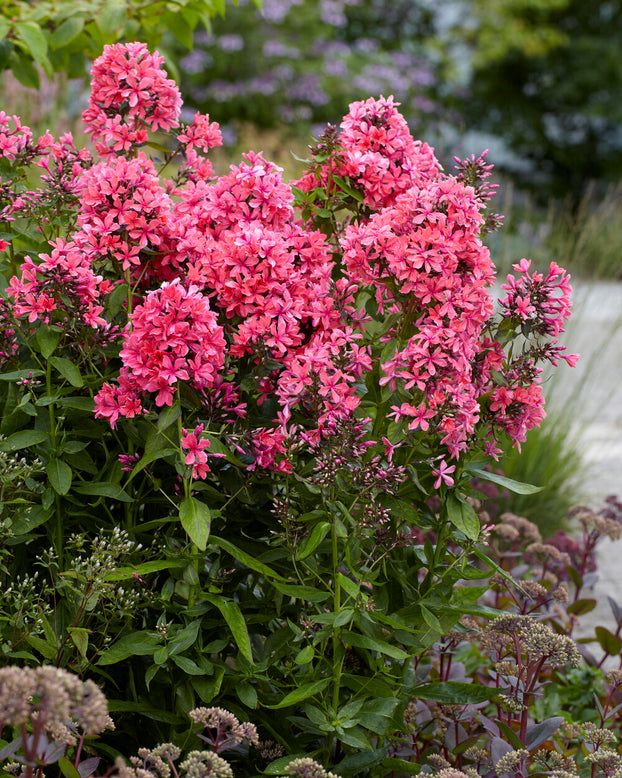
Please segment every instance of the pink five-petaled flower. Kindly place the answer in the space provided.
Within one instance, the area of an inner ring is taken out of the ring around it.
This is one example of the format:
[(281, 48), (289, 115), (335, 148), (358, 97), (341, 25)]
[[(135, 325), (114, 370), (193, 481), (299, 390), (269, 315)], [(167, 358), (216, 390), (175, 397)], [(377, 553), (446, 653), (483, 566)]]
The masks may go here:
[(450, 486), (454, 484), (454, 480), (449, 473), (455, 472), (455, 465), (448, 466), (444, 459), (439, 464), (438, 468), (432, 466), (432, 471), (437, 477), (434, 483), (434, 488), (438, 490), (442, 482)]
[(181, 446), (185, 453), (185, 461), (186, 465), (192, 466), (192, 472), (193, 478), (204, 479), (210, 470), (207, 461), (208, 455), (205, 451), (210, 445), (210, 441), (205, 438), (201, 438), (204, 428), (204, 424), (198, 424), (192, 433), (182, 428)]

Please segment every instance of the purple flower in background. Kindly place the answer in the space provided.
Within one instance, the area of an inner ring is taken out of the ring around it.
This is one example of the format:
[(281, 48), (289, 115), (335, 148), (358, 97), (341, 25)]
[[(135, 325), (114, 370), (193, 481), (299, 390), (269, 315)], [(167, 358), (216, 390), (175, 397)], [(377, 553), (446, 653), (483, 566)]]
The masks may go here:
[(329, 97), (325, 91), (321, 88), (319, 75), (315, 73), (311, 73), (303, 76), (287, 90), (287, 95), (290, 99), (304, 101), (314, 105), (324, 105), (329, 101)]
[(275, 93), (278, 87), (278, 86), (274, 78), (269, 74), (264, 74), (264, 75), (251, 79), (247, 83), (247, 89), (252, 93), (264, 95), (270, 95)]
[(263, 7), (263, 16), (268, 22), (275, 23), (282, 23), (293, 6), (299, 5), (303, 4), (304, 0), (264, 0)]
[(354, 44), (354, 48), (357, 52), (367, 54), (374, 53), (378, 51), (380, 47), (379, 41), (369, 38), (361, 38), (356, 40)]
[(328, 75), (343, 78), (348, 77), (349, 71), (347, 64), (342, 60), (332, 60), (327, 63), (323, 71)]
[(180, 67), (183, 72), (192, 75), (197, 74), (202, 72), (213, 62), (213, 58), (203, 49), (196, 48), (180, 60)]
[(293, 46), (288, 45), (276, 38), (270, 38), (264, 42), (262, 50), (263, 55), (267, 57), (287, 57), (292, 59), (296, 59), (300, 58), (301, 54), (300, 50)]
[(347, 23), (347, 17), (345, 13), (346, 6), (354, 6), (359, 4), (359, 0), (320, 0), (320, 18), (326, 23), (338, 27), (345, 27)]
[(239, 34), (227, 34), (219, 37), (217, 43), (221, 50), (227, 53), (230, 53), (240, 51), (244, 48), (244, 39)]

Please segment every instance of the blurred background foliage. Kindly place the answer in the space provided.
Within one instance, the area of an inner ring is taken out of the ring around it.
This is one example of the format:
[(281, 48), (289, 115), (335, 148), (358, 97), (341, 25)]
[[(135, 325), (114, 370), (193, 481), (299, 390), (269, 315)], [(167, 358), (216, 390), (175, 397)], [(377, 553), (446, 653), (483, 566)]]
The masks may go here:
[(22, 85), (40, 90), (42, 77), (81, 78), (104, 44), (122, 40), (142, 40), (165, 53), (168, 68), (181, 84), (188, 113), (199, 108), (227, 127), (231, 144), (245, 122), (255, 128), (285, 128), (290, 135), (306, 137), (309, 130), (327, 122), (338, 123), (351, 100), (393, 93), (417, 136), (425, 136), (445, 162), (460, 151), (490, 146), (498, 170), (507, 174), (541, 203), (551, 198), (567, 198), (575, 209), (589, 187), (600, 196), (622, 173), (622, 0), (373, 0), (4, 0), (0, 5), (0, 70), (10, 70)]

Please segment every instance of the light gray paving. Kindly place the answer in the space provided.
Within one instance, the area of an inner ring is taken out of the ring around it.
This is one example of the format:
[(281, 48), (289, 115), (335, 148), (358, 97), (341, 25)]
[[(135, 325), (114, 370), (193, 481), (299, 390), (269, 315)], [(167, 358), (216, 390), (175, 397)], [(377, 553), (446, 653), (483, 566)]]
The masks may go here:
[[(612, 494), (622, 497), (622, 284), (603, 282), (586, 284), (574, 284), (574, 303), (572, 320), (568, 327), (565, 340), (571, 352), (580, 352), (581, 358), (576, 368), (560, 368), (558, 376), (552, 380), (549, 390), (551, 404), (565, 405), (567, 423), (579, 431), (578, 444), (586, 465), (582, 487), (587, 505), (597, 509), (603, 506), (604, 498)], [(583, 625), (576, 637), (593, 633), (593, 627), (599, 624), (615, 629), (607, 594), (622, 604), (622, 540), (613, 542), (605, 538), (598, 547), (598, 577), (593, 596), (599, 601), (596, 610), (582, 619)]]

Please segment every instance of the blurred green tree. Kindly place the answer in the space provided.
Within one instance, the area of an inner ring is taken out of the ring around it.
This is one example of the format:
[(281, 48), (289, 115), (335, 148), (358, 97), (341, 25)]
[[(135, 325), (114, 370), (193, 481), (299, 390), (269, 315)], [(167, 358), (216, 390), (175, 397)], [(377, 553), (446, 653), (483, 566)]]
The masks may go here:
[(513, 152), (532, 163), (528, 182), (547, 194), (561, 195), (571, 192), (577, 201), (589, 180), (619, 180), (622, 172), (622, 0), (469, 0), (464, 4), (466, 21), (456, 25), (453, 33), (470, 46), (469, 95), (463, 101), (463, 111), (468, 127), (493, 133), (503, 138)]

